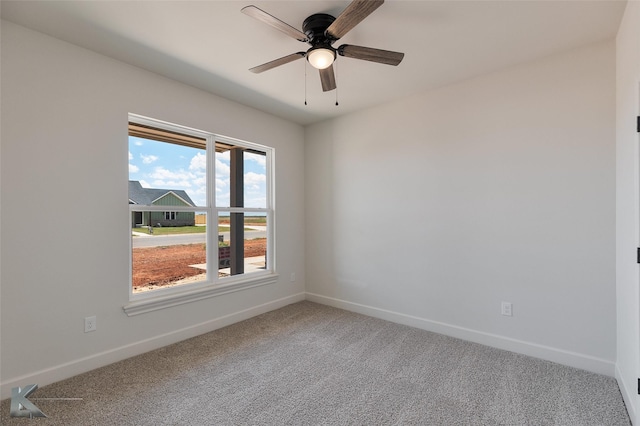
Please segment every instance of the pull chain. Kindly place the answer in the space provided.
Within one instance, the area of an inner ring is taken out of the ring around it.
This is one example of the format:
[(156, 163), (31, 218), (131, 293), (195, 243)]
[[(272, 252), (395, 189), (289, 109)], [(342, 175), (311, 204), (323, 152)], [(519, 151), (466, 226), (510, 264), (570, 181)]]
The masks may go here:
[[(307, 100), (307, 68), (307, 62), (305, 59), (304, 64), (304, 105), (306, 106), (308, 105)], [(338, 90), (337, 85), (336, 83), (335, 94), (335, 106), (339, 106), (338, 97)], [(334, 66), (334, 77), (337, 83), (337, 65), (334, 61), (335, 68)]]
[(338, 93), (337, 76), (337, 64), (338, 63), (334, 62), (335, 65), (334, 70), (336, 83), (335, 96), (336, 101), (335, 104), (337, 106), (339, 105), (338, 100)]

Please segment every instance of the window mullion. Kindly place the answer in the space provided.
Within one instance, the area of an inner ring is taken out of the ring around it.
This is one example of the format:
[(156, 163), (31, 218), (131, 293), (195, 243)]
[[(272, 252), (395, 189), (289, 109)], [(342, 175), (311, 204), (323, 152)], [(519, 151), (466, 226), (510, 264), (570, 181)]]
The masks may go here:
[(275, 241), (275, 223), (273, 214), (275, 207), (275, 200), (274, 193), (275, 181), (273, 177), (274, 163), (274, 152), (270, 150), (266, 152), (266, 177), (267, 181), (266, 190), (266, 201), (267, 219), (266, 223), (267, 241), (267, 256), (265, 264), (267, 270), (276, 271)]
[(208, 136), (206, 143), (207, 148), (206, 153), (207, 162), (206, 167), (207, 189), (207, 234), (206, 238), (208, 250), (206, 251), (207, 271), (207, 281), (214, 283), (218, 283), (218, 220), (215, 202), (216, 173), (215, 164), (215, 142), (213, 136)]

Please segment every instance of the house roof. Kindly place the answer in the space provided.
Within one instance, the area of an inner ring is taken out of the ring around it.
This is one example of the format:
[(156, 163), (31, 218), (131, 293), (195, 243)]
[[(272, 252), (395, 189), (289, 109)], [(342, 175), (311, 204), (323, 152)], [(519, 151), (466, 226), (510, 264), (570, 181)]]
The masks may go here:
[(195, 204), (184, 190), (149, 188), (143, 188), (139, 181), (129, 181), (129, 204), (152, 205), (157, 200), (171, 193), (178, 197), (187, 204), (191, 206), (195, 206)]

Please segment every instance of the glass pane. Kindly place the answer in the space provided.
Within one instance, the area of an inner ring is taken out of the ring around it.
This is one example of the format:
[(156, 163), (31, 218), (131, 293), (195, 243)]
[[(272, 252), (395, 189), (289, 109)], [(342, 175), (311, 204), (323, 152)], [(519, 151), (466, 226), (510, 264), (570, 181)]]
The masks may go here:
[(244, 244), (245, 266), (245, 273), (252, 272), (262, 271), (266, 269), (267, 251), (267, 228), (266, 213), (244, 213)]
[(266, 213), (237, 213), (221, 212), (218, 219), (219, 229), (219, 276), (222, 277), (261, 271), (266, 269), (267, 241)]
[(223, 152), (216, 152), (215, 158), (216, 172), (216, 206), (221, 207), (242, 207), (263, 208), (267, 208), (267, 200), (266, 157), (266, 153), (257, 153), (246, 151), (242, 151), (242, 161), (239, 163), (243, 170), (242, 201), (232, 204), (232, 200), (237, 198), (232, 197), (234, 189), (231, 177), (237, 167), (232, 158), (231, 151), (228, 150)]
[(215, 188), (216, 206), (221, 207), (230, 207), (230, 151), (215, 152), (215, 181), (216, 185)]
[(180, 217), (184, 214), (191, 214), (193, 225), (183, 226), (163, 226), (149, 225), (165, 219), (165, 212), (151, 211), (131, 212), (132, 218), (132, 278), (133, 292), (138, 293), (155, 289), (173, 287), (177, 285), (206, 281), (206, 212), (175, 212), (176, 216)]
[(251, 152), (244, 152), (244, 207), (263, 208), (267, 208), (266, 173), (266, 153), (258, 154)]
[[(206, 174), (206, 150), (131, 136), (129, 136), (129, 203), (140, 205), (185, 206), (206, 206), (207, 183)], [(181, 226), (183, 223), (166, 223), (165, 226)]]
[(230, 231), (230, 216), (229, 212), (220, 212), (218, 218), (218, 276), (221, 277), (229, 276), (231, 274), (230, 270), (231, 264)]

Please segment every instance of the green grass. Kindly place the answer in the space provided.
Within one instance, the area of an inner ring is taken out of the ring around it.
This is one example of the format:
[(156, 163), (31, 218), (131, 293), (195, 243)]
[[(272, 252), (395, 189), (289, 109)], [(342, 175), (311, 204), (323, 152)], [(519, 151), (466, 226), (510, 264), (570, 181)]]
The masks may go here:
[[(153, 227), (153, 235), (168, 235), (187, 234), (202, 233), (206, 233), (206, 226), (185, 226), (181, 227)], [(148, 227), (143, 227), (139, 228), (134, 228), (133, 231), (146, 234), (150, 234)], [(230, 232), (230, 227), (228, 226), (218, 226), (218, 232)], [(245, 231), (253, 231), (253, 229), (245, 228)]]
[[(153, 227), (153, 235), (164, 235), (183, 234), (206, 233), (206, 226), (185, 226), (181, 227)], [(150, 234), (148, 227), (143, 227), (139, 228), (134, 228), (133, 231), (142, 233)]]

